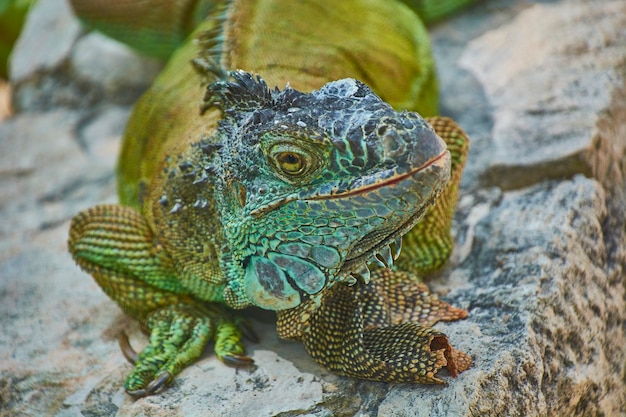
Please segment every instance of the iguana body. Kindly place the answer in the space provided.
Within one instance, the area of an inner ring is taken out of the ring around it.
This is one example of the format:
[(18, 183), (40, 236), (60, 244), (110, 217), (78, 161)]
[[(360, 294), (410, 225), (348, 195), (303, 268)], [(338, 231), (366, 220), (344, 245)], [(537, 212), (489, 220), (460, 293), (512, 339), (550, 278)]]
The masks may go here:
[[(77, 215), (71, 225), (69, 247), (75, 259), (126, 312), (142, 321), (150, 334), (150, 345), (139, 355), (124, 387), (135, 395), (151, 394), (201, 354), (205, 344), (214, 338), (217, 357), (236, 366), (249, 364), (241, 342), (240, 321), (231, 311), (253, 305), (277, 311), (280, 337), (300, 339), (316, 361), (341, 374), (375, 380), (441, 383), (435, 372), (445, 365), (453, 375), (469, 365), (469, 357), (451, 349), (445, 336), (429, 327), (436, 321), (463, 318), (466, 313), (435, 299), (415, 276), (440, 267), (451, 251), (450, 224), (468, 141), (456, 124), (444, 118), (428, 119), (445, 144), (416, 113), (396, 112), (389, 106), (432, 114), (436, 111), (436, 83), (426, 31), (411, 10), (396, 1), (341, 1), (330, 6), (320, 0), (302, 2), (258, 0), (217, 4), (190, 2), (182, 21), (198, 24), (187, 42), (178, 48), (155, 83), (136, 105), (126, 130), (118, 171), (121, 205), (98, 206)], [(392, 242), (398, 253), (405, 233), (405, 250), (396, 263), (397, 273), (381, 268), (370, 272), (367, 265), (377, 257), (383, 265), (393, 266)], [(94, 1), (75, 6), (89, 21), (94, 21)], [(205, 20), (188, 17), (209, 13)], [(290, 87), (270, 91), (271, 85)], [(441, 193), (437, 206), (428, 209)]]

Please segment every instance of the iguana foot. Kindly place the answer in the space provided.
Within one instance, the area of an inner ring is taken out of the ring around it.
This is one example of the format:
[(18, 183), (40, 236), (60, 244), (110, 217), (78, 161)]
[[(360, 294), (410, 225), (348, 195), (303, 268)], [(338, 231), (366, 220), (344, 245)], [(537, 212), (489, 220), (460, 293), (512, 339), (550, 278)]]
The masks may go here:
[[(471, 358), (466, 354), (452, 348), (446, 335), (429, 326), (441, 320), (454, 320), (466, 317), (467, 313), (440, 300), (412, 275), (383, 269), (373, 272), (371, 283), (365, 286), (353, 286), (335, 285), (324, 295), (319, 306), (315, 308), (312, 303), (289, 311), (279, 312), (278, 328), (281, 337), (301, 339), (310, 355), (320, 364), (341, 375), (379, 381), (446, 384), (436, 375), (441, 368), (446, 368), (453, 377), (471, 365)], [(298, 333), (293, 332), (295, 322)]]
[(200, 357), (210, 339), (215, 337), (215, 352), (218, 358), (228, 365), (237, 366), (250, 366), (254, 363), (252, 359), (244, 355), (244, 348), (241, 340), (242, 335), (234, 321), (225, 319), (221, 308), (212, 309), (180, 303), (181, 304), (166, 307), (151, 314), (145, 324), (150, 332), (149, 345), (137, 356), (130, 345), (122, 339), (121, 344), (125, 356), (134, 363), (135, 367), (125, 380), (124, 387), (129, 394), (135, 396), (153, 395), (170, 382), (180, 371), (194, 362)]
[(152, 233), (148, 225), (141, 215), (132, 208), (115, 205), (101, 205), (80, 213), (73, 219), (70, 231), (69, 247), (74, 258), (83, 269), (91, 273), (102, 288), (112, 298), (129, 314), (139, 320), (150, 335), (149, 345), (139, 354), (133, 351), (126, 338), (121, 339), (122, 353), (136, 366), (125, 381), (125, 388), (131, 395), (142, 396), (153, 394), (170, 382), (180, 371), (200, 357), (209, 340), (215, 340), (215, 352), (220, 360), (231, 366), (249, 366), (254, 362), (244, 354), (241, 328), (252, 341), (256, 338), (242, 319), (234, 316), (223, 304), (200, 301), (189, 294), (170, 267), (172, 262)]

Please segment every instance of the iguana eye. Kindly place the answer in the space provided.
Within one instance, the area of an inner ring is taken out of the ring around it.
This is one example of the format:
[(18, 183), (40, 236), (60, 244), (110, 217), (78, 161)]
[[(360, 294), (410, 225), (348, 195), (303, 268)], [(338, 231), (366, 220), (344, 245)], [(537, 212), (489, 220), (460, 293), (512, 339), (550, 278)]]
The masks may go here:
[(266, 156), (268, 164), (276, 176), (289, 183), (296, 184), (300, 184), (311, 180), (322, 166), (323, 167), (327, 158), (327, 153), (321, 140), (318, 143), (309, 137), (287, 137), (271, 134), (266, 134), (261, 145), (262, 149)]
[(305, 170), (305, 160), (303, 156), (295, 152), (291, 151), (285, 151), (279, 153), (275, 156), (278, 167), (287, 175), (297, 175), (301, 173)]

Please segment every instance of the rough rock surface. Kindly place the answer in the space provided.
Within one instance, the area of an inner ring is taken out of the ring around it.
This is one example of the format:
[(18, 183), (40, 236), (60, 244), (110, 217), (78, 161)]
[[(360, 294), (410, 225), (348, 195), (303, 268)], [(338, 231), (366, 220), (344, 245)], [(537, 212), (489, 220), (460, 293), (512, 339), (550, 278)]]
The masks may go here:
[(40, 0), (32, 13), (13, 60), (14, 106), (18, 114), (0, 124), (0, 289), (0, 416), (138, 416), (559, 416), (626, 416), (626, 230), (625, 171), (626, 167), (626, 2), (492, 0), (484, 2), (432, 28), (442, 87), (443, 112), (458, 119), (474, 139), (456, 222), (457, 247), (449, 267), (427, 283), (452, 303), (470, 310), (466, 321), (437, 326), (448, 334), (455, 346), (472, 354), (475, 366), (445, 387), (398, 385), (357, 381), (332, 375), (314, 364), (299, 343), (279, 341), (269, 314), (255, 325), (263, 340), (249, 349), (258, 366), (254, 371), (239, 371), (226, 367), (209, 354), (182, 373), (171, 387), (159, 395), (134, 401), (122, 391), (122, 379), (129, 369), (118, 349), (114, 336), (123, 328), (138, 349), (146, 338), (71, 260), (65, 249), (69, 219), (79, 210), (97, 203), (115, 201), (113, 165), (129, 106), (158, 70), (158, 65), (97, 34), (84, 32), (60, 0)]
[[(623, 1), (608, 1), (594, 7), (588, 2), (545, 5), (537, 5), (522, 12), (508, 25), (471, 41), (461, 57), (461, 65), (480, 81), (493, 108), (493, 125), (490, 152), (483, 175), (486, 182), (506, 189), (518, 188), (550, 178), (566, 178), (578, 173), (593, 176), (607, 185), (623, 181), (615, 164), (622, 160), (626, 146), (626, 133), (623, 122), (626, 117), (626, 87), (624, 83), (624, 69), (626, 65), (626, 6)], [(596, 130), (590, 141), (589, 132)]]

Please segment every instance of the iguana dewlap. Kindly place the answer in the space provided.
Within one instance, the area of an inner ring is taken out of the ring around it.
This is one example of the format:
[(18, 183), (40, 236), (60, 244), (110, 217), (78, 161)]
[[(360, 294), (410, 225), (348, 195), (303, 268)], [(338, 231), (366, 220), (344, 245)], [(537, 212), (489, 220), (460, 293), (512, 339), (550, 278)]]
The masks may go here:
[[(240, 317), (233, 311), (250, 306), (277, 311), (279, 336), (301, 340), (315, 361), (342, 375), (382, 381), (443, 383), (436, 371), (445, 366), (453, 376), (472, 362), (468, 356), (451, 348), (446, 336), (430, 327), (437, 321), (464, 318), (467, 312), (450, 306), (431, 294), (418, 277), (442, 266), (451, 250), (450, 224), (468, 146), (467, 136), (451, 120), (439, 117), (423, 119), (415, 110), (431, 115), (436, 109), (436, 85), (432, 56), (425, 29), (411, 9), (396, 1), (277, 1), (235, 1), (222, 3), (182, 2), (171, 11), (151, 8), (157, 15), (196, 26), (191, 36), (173, 54), (163, 72), (136, 105), (125, 133), (118, 169), (120, 205), (100, 205), (78, 214), (71, 223), (69, 249), (77, 263), (130, 315), (140, 320), (150, 335), (150, 344), (134, 359), (135, 367), (124, 383), (127, 391), (135, 395), (152, 394), (200, 356), (207, 342), (214, 340), (216, 356), (226, 363), (244, 366), (253, 362), (244, 354)], [(134, 20), (114, 3), (73, 1), (77, 10), (87, 21), (113, 31)], [(113, 6), (113, 13), (103, 14), (104, 27), (97, 20), (100, 6)], [(148, 29), (144, 38), (164, 42)]]

